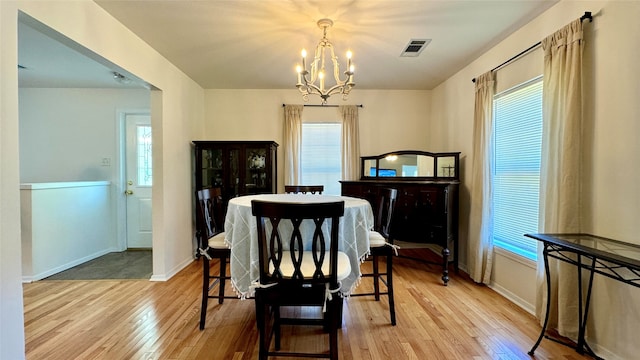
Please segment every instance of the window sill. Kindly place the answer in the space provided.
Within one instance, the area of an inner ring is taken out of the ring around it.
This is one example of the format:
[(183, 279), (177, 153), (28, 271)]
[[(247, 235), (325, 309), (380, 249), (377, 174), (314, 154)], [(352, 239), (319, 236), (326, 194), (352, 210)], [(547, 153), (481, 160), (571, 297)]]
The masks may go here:
[(508, 250), (505, 249), (498, 246), (494, 246), (494, 254), (502, 256), (516, 262), (533, 269), (537, 269), (537, 263), (536, 261)]

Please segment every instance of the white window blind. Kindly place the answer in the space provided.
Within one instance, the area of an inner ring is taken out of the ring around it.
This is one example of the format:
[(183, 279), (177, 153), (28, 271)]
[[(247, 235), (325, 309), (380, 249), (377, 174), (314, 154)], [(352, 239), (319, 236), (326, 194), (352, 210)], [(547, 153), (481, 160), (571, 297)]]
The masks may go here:
[(535, 260), (537, 244), (535, 240), (524, 237), (524, 233), (534, 233), (538, 231), (539, 192), (542, 130), (542, 78), (540, 77), (514, 88), (494, 96), (495, 173), (493, 180), (494, 244), (505, 249)]
[(301, 173), (302, 177), (301, 184), (306, 185), (324, 185), (324, 189), (323, 194), (334, 195), (340, 195), (341, 191), (340, 181), (342, 177), (341, 168), (341, 137), (342, 123), (302, 123)]

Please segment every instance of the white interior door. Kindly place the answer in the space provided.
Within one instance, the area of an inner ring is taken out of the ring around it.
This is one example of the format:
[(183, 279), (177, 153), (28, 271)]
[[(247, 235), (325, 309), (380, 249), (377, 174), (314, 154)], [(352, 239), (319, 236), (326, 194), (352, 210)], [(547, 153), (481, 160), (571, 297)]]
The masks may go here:
[(151, 204), (152, 174), (152, 146), (150, 115), (126, 114), (125, 127), (126, 143), (125, 147), (126, 157), (126, 172), (125, 176), (126, 186), (125, 190), (127, 215), (127, 248), (152, 248), (152, 225), (151, 218), (152, 208)]

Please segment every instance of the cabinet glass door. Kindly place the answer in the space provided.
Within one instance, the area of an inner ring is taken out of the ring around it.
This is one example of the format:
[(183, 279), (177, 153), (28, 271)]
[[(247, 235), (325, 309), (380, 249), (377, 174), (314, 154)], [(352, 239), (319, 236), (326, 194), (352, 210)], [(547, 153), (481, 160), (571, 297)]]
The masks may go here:
[(228, 183), (230, 188), (227, 193), (229, 199), (230, 198), (236, 197), (241, 194), (240, 181), (240, 148), (229, 148), (228, 161), (229, 166), (228, 177)]
[(267, 181), (267, 149), (263, 147), (255, 148), (248, 147), (246, 150), (246, 154), (245, 185), (247, 193), (251, 194), (269, 192)]
[(203, 149), (201, 158), (202, 160), (202, 177), (201, 179), (203, 188), (212, 187), (218, 187), (222, 186), (223, 178), (223, 154), (221, 149), (217, 149)]

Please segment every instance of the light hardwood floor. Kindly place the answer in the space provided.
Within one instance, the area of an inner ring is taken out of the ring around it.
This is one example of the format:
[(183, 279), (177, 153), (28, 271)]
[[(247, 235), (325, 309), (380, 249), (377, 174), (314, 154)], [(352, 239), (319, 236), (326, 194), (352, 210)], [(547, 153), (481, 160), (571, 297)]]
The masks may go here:
[[(111, 359), (256, 359), (258, 354), (253, 300), (228, 300), (222, 305), (210, 300), (205, 331), (198, 330), (200, 302), (201, 262), (196, 261), (167, 282), (152, 282), (144, 280), (42, 281), (24, 285), (26, 357), (33, 360)], [(476, 285), (465, 277), (452, 274), (448, 287), (441, 285), (439, 267), (397, 257), (394, 262), (397, 326), (390, 326), (387, 299), (376, 302), (367, 297), (353, 297), (345, 301), (343, 326), (339, 336), (340, 359), (532, 359), (527, 353), (537, 337), (540, 327), (534, 317), (485, 286)], [(326, 336), (317, 327), (293, 331), (284, 327), (283, 346), (316, 349), (326, 345)], [(545, 339), (536, 352), (534, 359), (590, 359), (569, 348)], [(371, 279), (363, 279), (358, 289), (366, 290)], [(306, 309), (299, 315), (312, 314), (314, 310)]]

